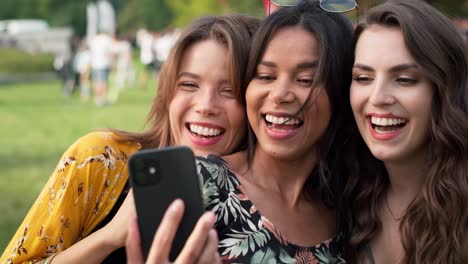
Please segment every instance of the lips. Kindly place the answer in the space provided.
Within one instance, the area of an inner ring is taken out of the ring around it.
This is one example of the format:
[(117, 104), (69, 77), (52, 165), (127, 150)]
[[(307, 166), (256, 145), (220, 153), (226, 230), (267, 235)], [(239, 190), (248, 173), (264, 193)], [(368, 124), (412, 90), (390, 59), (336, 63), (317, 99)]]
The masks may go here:
[(403, 127), (405, 127), (408, 122), (406, 118), (401, 117), (392, 115), (382, 115), (372, 114), (367, 117), (370, 125), (370, 130), (371, 134), (375, 139), (382, 140), (389, 140), (394, 138), (400, 134)]
[(185, 123), (190, 140), (194, 146), (205, 147), (210, 147), (220, 142), (224, 135), (225, 129), (221, 127), (212, 124), (206, 123)]
[(302, 120), (294, 116), (285, 114), (263, 114), (262, 116), (265, 123), (266, 123), (267, 133), (272, 137), (276, 139), (284, 139), (292, 136), (296, 134), (297, 129), (303, 125), (304, 123)]
[(215, 137), (221, 135), (223, 132), (224, 134), (224, 129), (220, 128), (209, 127), (195, 124), (187, 124), (187, 126), (190, 132), (195, 135), (206, 137)]
[(303, 121), (295, 117), (291, 116), (277, 116), (270, 114), (265, 114), (263, 117), (266, 122), (268, 127), (277, 130), (289, 130), (297, 128), (303, 125)]

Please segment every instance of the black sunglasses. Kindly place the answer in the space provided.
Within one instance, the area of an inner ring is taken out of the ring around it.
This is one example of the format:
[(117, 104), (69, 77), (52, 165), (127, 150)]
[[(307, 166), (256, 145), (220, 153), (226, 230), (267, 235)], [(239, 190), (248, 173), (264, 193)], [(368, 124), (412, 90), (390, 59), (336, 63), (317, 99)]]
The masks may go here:
[[(343, 13), (348, 12), (354, 9), (358, 10), (358, 6), (355, 0), (319, 0), (319, 4), (321, 9), (328, 12), (335, 13)], [(280, 7), (289, 7), (294, 6), (298, 4), (304, 0), (270, 0), (270, 3)], [(270, 14), (270, 5), (269, 7), (268, 14)], [(356, 16), (356, 20), (357, 18), (359, 16)]]

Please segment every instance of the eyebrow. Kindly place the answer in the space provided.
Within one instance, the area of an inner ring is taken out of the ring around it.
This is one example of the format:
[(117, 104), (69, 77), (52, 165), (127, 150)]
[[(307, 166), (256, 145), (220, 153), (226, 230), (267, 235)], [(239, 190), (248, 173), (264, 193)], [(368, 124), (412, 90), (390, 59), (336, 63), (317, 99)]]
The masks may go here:
[(199, 75), (188, 72), (182, 72), (178, 74), (177, 77), (177, 78), (184, 77), (184, 76), (193, 78), (198, 79), (201, 77)]
[[(186, 76), (184, 77), (188, 77), (196, 79), (200, 79), (201, 77), (198, 75), (193, 73), (187, 72), (182, 72), (177, 75), (177, 78), (180, 78)], [(225, 79), (220, 81), (220, 84), (228, 84), (231, 83), (227, 80)]]
[[(389, 71), (392, 72), (398, 72), (410, 69), (417, 69), (419, 68), (416, 64), (412, 63), (405, 63), (407, 64), (402, 64), (391, 67)], [(372, 72), (375, 70), (371, 67), (363, 64), (361, 64), (358, 63), (354, 65), (353, 68), (357, 68), (362, 70), (364, 71), (368, 71)]]
[[(316, 61), (312, 62), (307, 62), (301, 63), (296, 66), (297, 69), (301, 69), (316, 68), (318, 64), (318, 62)], [(258, 63), (260, 64), (258, 65), (263, 65), (267, 67), (275, 68), (278, 66), (274, 63), (269, 61), (262, 61)]]

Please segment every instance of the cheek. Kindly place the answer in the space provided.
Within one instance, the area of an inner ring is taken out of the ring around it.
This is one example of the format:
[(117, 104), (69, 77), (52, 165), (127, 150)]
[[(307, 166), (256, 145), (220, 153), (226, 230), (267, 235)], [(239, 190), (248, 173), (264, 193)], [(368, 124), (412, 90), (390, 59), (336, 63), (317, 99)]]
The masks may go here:
[(351, 85), (350, 96), (350, 103), (355, 119), (358, 120), (361, 118), (364, 110), (364, 107), (367, 101), (368, 96), (366, 91), (363, 87), (357, 88), (353, 88)]
[[(424, 131), (427, 131), (428, 134), (431, 129), (432, 103), (432, 96), (427, 96), (425, 97), (422, 95), (416, 98), (420, 98), (411, 102), (407, 104), (412, 106), (413, 110), (419, 117), (421, 129)], [(426, 100), (423, 99), (425, 98)]]
[(350, 94), (350, 102), (353, 112), (356, 112), (359, 107), (360, 103), (360, 97), (358, 92), (356, 88), (353, 88), (351, 85)]
[(245, 113), (243, 108), (241, 104), (237, 102), (236, 102), (231, 105), (225, 109), (227, 114), (227, 117), (229, 121), (229, 127), (231, 131), (231, 137), (233, 141), (236, 145), (237, 144), (245, 137), (246, 133), (246, 128), (247, 122)]
[[(433, 91), (432, 87), (428, 84), (423, 83), (419, 86), (415, 87), (407, 92), (406, 94), (402, 94), (399, 98), (401, 103), (408, 111), (410, 115), (413, 115), (413, 118), (417, 118), (418, 121), (426, 126), (428, 126), (431, 121), (432, 112), (433, 96)], [(424, 129), (428, 129), (429, 127), (424, 127)]]
[(252, 121), (256, 121), (252, 118), (255, 117), (259, 107), (258, 106), (260, 103), (258, 90), (253, 87), (249, 86), (246, 91), (246, 108), (249, 121), (252, 125), (253, 125)]
[(239, 131), (243, 131), (244, 128), (246, 123), (246, 119), (243, 107), (240, 103), (236, 102), (232, 102), (234, 103), (229, 103), (225, 110), (226, 110), (230, 124), (231, 129), (236, 132)]
[(331, 107), (330, 103), (329, 98), (325, 91), (322, 91), (318, 99), (319, 113), (319, 118), (321, 118), (324, 127), (328, 127), (331, 117)]
[(171, 129), (175, 135), (177, 134), (174, 128), (178, 128), (180, 123), (183, 118), (183, 113), (187, 110), (185, 109), (187, 104), (187, 103), (183, 95), (176, 95), (171, 101), (169, 104), (168, 109), (169, 118), (171, 126)]
[(246, 90), (245, 99), (247, 107), (248, 110), (249, 106), (252, 106), (255, 101), (255, 92), (253, 88), (252, 88), (250, 84)]
[(365, 90), (361, 87), (357, 88), (353, 88), (351, 85), (350, 96), (350, 101), (351, 107), (353, 112), (354, 120), (363, 138), (366, 133), (366, 126), (367, 120), (364, 115), (364, 107), (366, 102), (367, 102)]

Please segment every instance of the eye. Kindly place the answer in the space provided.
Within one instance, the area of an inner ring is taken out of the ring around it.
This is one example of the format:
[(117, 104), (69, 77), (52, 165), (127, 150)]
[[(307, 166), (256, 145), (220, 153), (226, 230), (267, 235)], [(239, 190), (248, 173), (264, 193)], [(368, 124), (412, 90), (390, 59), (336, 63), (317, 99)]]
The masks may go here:
[(224, 87), (221, 89), (221, 93), (225, 96), (229, 98), (233, 98), (235, 97), (234, 90), (232, 88), (228, 87)]
[(181, 82), (179, 85), (183, 90), (192, 91), (198, 88), (198, 84), (193, 82)]
[(255, 76), (255, 79), (259, 80), (263, 82), (271, 82), (275, 80), (276, 78), (274, 76), (267, 74), (259, 74)]
[(373, 82), (373, 78), (370, 77), (370, 76), (362, 74), (355, 74), (357, 75), (353, 75), (353, 81), (361, 84), (367, 84), (371, 82), (372, 80)]
[(311, 87), (314, 80), (310, 78), (299, 78), (297, 81), (299, 84), (305, 87)]
[(419, 81), (411, 77), (399, 77), (395, 80), (401, 85), (406, 86), (410, 86), (415, 84)]

